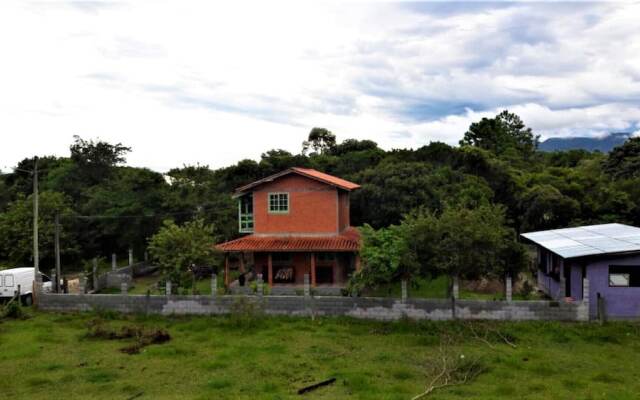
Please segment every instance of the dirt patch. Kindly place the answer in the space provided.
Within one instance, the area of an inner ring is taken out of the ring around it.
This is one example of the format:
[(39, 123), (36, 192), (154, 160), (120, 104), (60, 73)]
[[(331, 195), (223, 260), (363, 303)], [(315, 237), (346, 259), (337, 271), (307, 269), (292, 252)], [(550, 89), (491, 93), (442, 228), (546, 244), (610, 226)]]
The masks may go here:
[(119, 329), (115, 329), (107, 326), (100, 320), (91, 320), (88, 325), (87, 337), (95, 339), (112, 340), (134, 339), (134, 342), (120, 349), (121, 352), (129, 354), (137, 354), (145, 347), (152, 344), (162, 344), (172, 339), (170, 335), (165, 329), (154, 329), (136, 325), (126, 326)]

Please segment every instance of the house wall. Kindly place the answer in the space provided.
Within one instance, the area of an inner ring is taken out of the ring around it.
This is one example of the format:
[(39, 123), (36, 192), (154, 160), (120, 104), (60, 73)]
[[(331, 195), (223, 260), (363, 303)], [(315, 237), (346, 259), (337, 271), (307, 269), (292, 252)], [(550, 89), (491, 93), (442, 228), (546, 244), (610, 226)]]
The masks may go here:
[(583, 282), (582, 281), (583, 278), (582, 273), (582, 264), (573, 262), (570, 263), (571, 271), (571, 297), (576, 300), (580, 300), (583, 298), (582, 293), (582, 286)]
[[(554, 299), (560, 299), (562, 296), (563, 298), (564, 290), (560, 279), (556, 279), (544, 272), (539, 270), (538, 273), (538, 285), (541, 290), (549, 296)], [(564, 260), (560, 259), (559, 261), (560, 265), (560, 277), (562, 277), (564, 273)]]
[(636, 318), (640, 317), (640, 287), (609, 287), (609, 282), (608, 275), (609, 265), (636, 265), (640, 266), (640, 255), (624, 257), (615, 257), (597, 260), (590, 262), (587, 266), (587, 275), (590, 282), (590, 316), (594, 319), (597, 315), (597, 294), (599, 293), (604, 299), (604, 303), (607, 317), (614, 318)]
[(342, 190), (338, 190), (338, 196), (339, 218), (339, 230), (342, 231), (350, 226), (350, 196), (349, 192)]
[[(299, 175), (291, 174), (262, 185), (253, 192), (254, 205), (253, 209), (254, 215), (254, 234), (292, 233), (331, 234), (338, 233), (339, 218), (338, 205), (338, 190), (334, 187)], [(282, 214), (268, 212), (268, 194), (275, 192), (289, 192), (289, 212)]]

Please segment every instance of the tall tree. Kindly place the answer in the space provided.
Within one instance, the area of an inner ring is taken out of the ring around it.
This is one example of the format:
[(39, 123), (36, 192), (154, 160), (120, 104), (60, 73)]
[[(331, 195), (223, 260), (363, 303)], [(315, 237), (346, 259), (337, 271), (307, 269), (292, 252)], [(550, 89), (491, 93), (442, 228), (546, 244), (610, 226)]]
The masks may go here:
[(534, 135), (531, 129), (525, 126), (522, 120), (516, 115), (505, 110), (493, 118), (482, 118), (481, 121), (472, 123), (460, 143), (460, 145), (470, 145), (482, 148), (488, 150), (497, 155), (503, 155), (510, 150), (514, 151), (526, 159), (530, 157), (536, 150), (539, 142), (539, 136)]
[(306, 154), (310, 147), (316, 153), (325, 154), (334, 150), (336, 146), (336, 137), (333, 133), (326, 129), (322, 128), (314, 127), (310, 132), (307, 140), (303, 142), (303, 146), (302, 153)]
[(113, 167), (117, 166), (125, 162), (125, 157), (126, 153), (130, 152), (131, 148), (125, 146), (120, 143), (112, 144), (102, 141), (85, 140), (78, 136), (74, 136), (75, 142), (70, 146), (71, 159), (77, 167), (78, 174), (82, 177), (85, 184), (91, 186), (105, 180), (113, 170)]

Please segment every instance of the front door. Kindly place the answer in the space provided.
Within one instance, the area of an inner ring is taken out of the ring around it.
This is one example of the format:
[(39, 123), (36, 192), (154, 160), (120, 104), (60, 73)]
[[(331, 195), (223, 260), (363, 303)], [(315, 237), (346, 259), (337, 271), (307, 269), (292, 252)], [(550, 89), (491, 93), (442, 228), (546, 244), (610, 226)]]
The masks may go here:
[(333, 267), (331, 266), (317, 266), (316, 269), (316, 283), (319, 284), (333, 284)]

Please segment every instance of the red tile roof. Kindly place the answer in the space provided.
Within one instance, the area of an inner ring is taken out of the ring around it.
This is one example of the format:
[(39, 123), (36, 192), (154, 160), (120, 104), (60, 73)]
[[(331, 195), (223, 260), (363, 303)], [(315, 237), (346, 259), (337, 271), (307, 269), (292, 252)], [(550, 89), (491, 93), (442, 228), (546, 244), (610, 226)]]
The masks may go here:
[(298, 251), (360, 251), (360, 235), (357, 229), (353, 228), (347, 228), (342, 234), (330, 236), (275, 236), (251, 235), (216, 245), (217, 249), (225, 252), (244, 251), (287, 251), (291, 252)]
[(337, 186), (346, 190), (354, 190), (360, 188), (360, 185), (313, 169), (303, 168), (297, 167), (293, 167), (292, 170), (297, 172), (303, 175)]
[(291, 173), (294, 173), (332, 185), (348, 191), (354, 190), (360, 188), (360, 185), (313, 169), (296, 167), (293, 167), (286, 170), (251, 183), (236, 189), (236, 193), (241, 193), (267, 182), (271, 182), (276, 179)]

